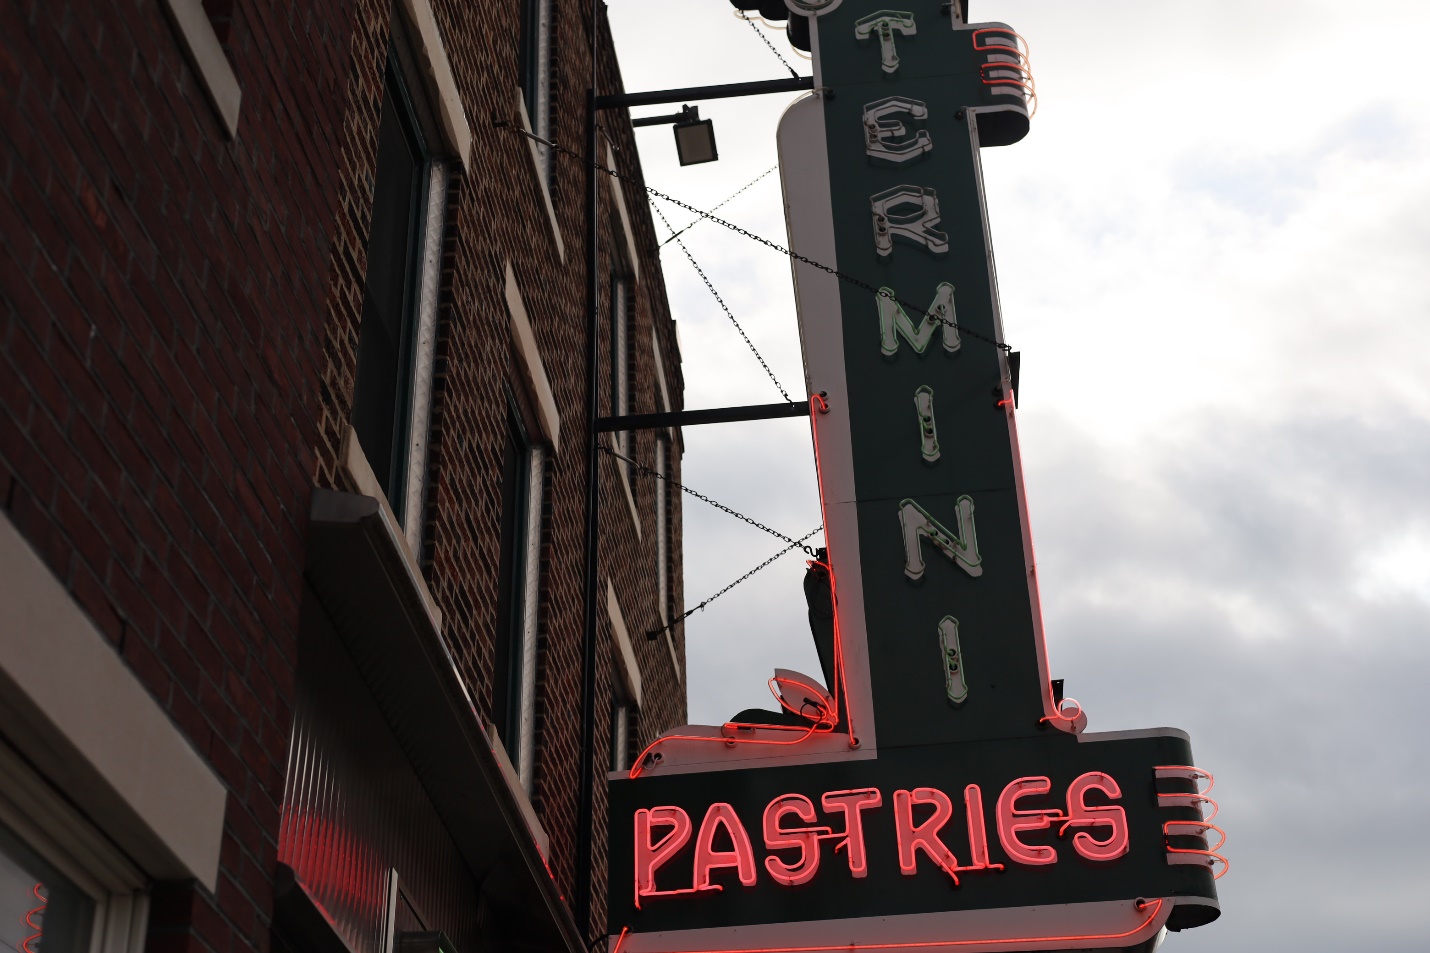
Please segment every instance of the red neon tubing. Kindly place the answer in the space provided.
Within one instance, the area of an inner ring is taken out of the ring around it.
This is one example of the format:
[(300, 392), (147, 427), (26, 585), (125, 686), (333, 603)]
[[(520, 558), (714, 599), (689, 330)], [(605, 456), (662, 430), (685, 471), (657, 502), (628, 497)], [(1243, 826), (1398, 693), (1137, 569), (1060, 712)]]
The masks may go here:
[[(824, 708), (822, 701), (827, 692), (807, 683), (792, 679), (775, 676), (769, 679), (767, 683), (777, 702), (788, 711), (808, 721), (812, 721), (819, 725), (828, 723), (831, 729), (837, 722), (837, 702), (833, 710)], [(818, 707), (822, 717), (812, 718), (802, 710), (797, 710), (785, 701), (781, 692), (776, 689), (776, 683), (783, 685), (792, 685), (804, 689), (814, 695), (819, 696), (819, 700), (811, 699)], [(829, 716), (834, 716), (834, 721), (829, 721)]]
[(976, 945), (1019, 945), (1033, 943), (1096, 941), (1106, 941), (1124, 939), (1132, 936), (1151, 925), (1157, 918), (1167, 900), (1160, 898), (1146, 906), (1152, 908), (1148, 917), (1130, 931), (1114, 934), (1025, 937), (1002, 939), (944, 940), (896, 943), (844, 944), (837, 945), (718, 949), (675, 951), (675, 953), (827, 953), (871, 949), (922, 949), (964, 947)]
[(1212, 813), (1203, 819), (1208, 822), (1214, 820), (1220, 811), (1218, 802), (1202, 793), (1166, 793), (1158, 792), (1156, 796), (1160, 799), (1169, 798), (1185, 798), (1195, 803), (1186, 805), (1172, 804), (1159, 804), (1159, 807), (1167, 808), (1178, 807), (1197, 807), (1198, 811), (1200, 803), (1208, 803), (1212, 805)]
[(1154, 772), (1180, 772), (1176, 774), (1156, 774), (1157, 779), (1181, 777), (1186, 780), (1197, 780), (1204, 777), (1208, 783), (1206, 788), (1200, 789), (1200, 793), (1205, 794), (1212, 790), (1215, 784), (1214, 776), (1207, 770), (1193, 766), (1185, 765), (1159, 765), (1154, 767)]
[[(857, 747), (858, 741), (852, 709), (848, 697), (848, 684), (842, 642), (842, 631), (839, 617), (836, 580), (831, 558), (823, 564), (829, 575), (831, 600), (833, 615), (836, 686), (830, 691), (836, 706), (835, 718), (837, 724), (838, 716), (837, 708), (842, 691), (846, 708), (845, 718), (848, 724), (850, 748)], [(822, 394), (813, 394), (810, 399), (810, 416), (816, 466), (816, 474), (822, 515), (825, 527), (826, 552), (832, 552), (833, 546), (830, 536), (828, 513), (823, 481), (817, 421), (819, 415), (828, 412), (830, 404)]]
[[(1009, 50), (1018, 54), (1026, 60), (1030, 54), (1030, 46), (1023, 36), (1010, 28), (986, 28), (973, 31), (972, 37), (974, 49), (978, 51), (1001, 50)], [(980, 34), (993, 33), (1014, 36), (1023, 48), (995, 45), (988, 45), (980, 46), (978, 38)]]
[[(834, 626), (835, 682), (830, 694), (835, 709), (830, 714), (832, 721), (820, 720), (807, 729), (786, 725), (744, 724), (726, 722), (722, 727), (726, 729), (762, 729), (778, 731), (804, 731), (799, 738), (781, 741), (767, 739), (718, 736), (668, 735), (656, 739), (643, 749), (628, 772), (628, 778), (635, 779), (642, 774), (646, 758), (655, 748), (666, 741), (677, 740), (704, 742), (716, 742), (729, 745), (746, 744), (774, 746), (786, 746), (802, 743), (814, 734), (831, 732), (839, 720), (839, 698), (842, 689), (847, 702), (847, 692), (837, 600), (835, 577), (831, 563), (816, 561), (810, 563), (824, 566), (829, 574)], [(829, 548), (827, 511), (825, 505), (816, 421), (816, 414), (828, 411), (828, 404), (823, 396), (816, 394), (810, 398), (811, 418), (822, 513), (825, 517), (826, 537), (826, 549)], [(853, 716), (850, 711), (846, 717), (849, 727), (850, 747), (857, 747)]]
[[(1213, 855), (1225, 845), (1227, 838), (1225, 831), (1219, 826), (1202, 821), (1182, 820), (1171, 820), (1164, 823), (1164, 836), (1204, 836), (1209, 829), (1217, 832), (1221, 838), (1218, 844), (1213, 846), (1209, 845), (1208, 850)], [(1198, 831), (1177, 833), (1170, 829), (1174, 826), (1187, 826), (1199, 828)], [(1200, 852), (1180, 849), (1168, 847), (1168, 852)]]
[(34, 941), (42, 939), (44, 931), (42, 923), (36, 923), (34, 919), (37, 915), (42, 915), (48, 905), (48, 899), (40, 894), (43, 883), (35, 883), (32, 888), (32, 894), (36, 900), (40, 901), (39, 905), (29, 910), (24, 917), (24, 922), (28, 927), (36, 932), (22, 940), (19, 947), (20, 953), (39, 953), (29, 945)]
[[(728, 722), (721, 727), (740, 729), (763, 729), (781, 731), (804, 731), (799, 738), (786, 741), (718, 736), (671, 735), (659, 737), (645, 748), (628, 773), (629, 778), (634, 779), (640, 776), (645, 758), (654, 748), (667, 741), (678, 740), (704, 742), (716, 742), (730, 745), (741, 744), (782, 746), (800, 743), (821, 729), (818, 724), (812, 725), (806, 730), (797, 726), (781, 725), (747, 724)], [(826, 727), (823, 731), (831, 730)]]
[[(1076, 708), (1076, 712), (1071, 716), (1063, 714), (1063, 709), (1057, 705), (1054, 705), (1056, 715), (1046, 716), (1039, 719), (1040, 723), (1052, 721), (1063, 721), (1071, 723), (1076, 721), (1083, 713), (1082, 705), (1074, 698), (1068, 697), (1063, 699), (1062, 705), (1071, 702)], [(1051, 699), (1051, 688), (1049, 688), (1049, 696)]]

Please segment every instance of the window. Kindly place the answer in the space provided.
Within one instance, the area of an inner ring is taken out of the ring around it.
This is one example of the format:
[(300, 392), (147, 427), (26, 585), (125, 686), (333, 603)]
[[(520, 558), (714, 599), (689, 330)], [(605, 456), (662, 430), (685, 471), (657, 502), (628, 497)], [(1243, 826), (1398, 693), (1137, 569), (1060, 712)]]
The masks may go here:
[(148, 909), (147, 879), (120, 850), (98, 831), (8, 746), (0, 741), (0, 949), (8, 953), (138, 953), (143, 948)]
[(631, 760), (635, 746), (634, 742), (637, 717), (635, 706), (626, 699), (619, 689), (615, 687), (612, 694), (611, 727), (611, 738), (610, 745), (611, 757), (610, 770), (615, 772), (626, 771), (631, 767)]
[(426, 463), (438, 298), (438, 278), (445, 189), (445, 164), (432, 155), (433, 121), (423, 102), (410, 96), (409, 74), (400, 17), (394, 17), (394, 41), (385, 72), (384, 97), (379, 127), (372, 210), (352, 422), (367, 460), (414, 552), (420, 551), (420, 523), (426, 485)]
[(230, 138), (236, 137), (242, 93), (228, 56), (235, 0), (163, 0), (163, 5), (191, 67)]
[(659, 478), (655, 481), (656, 513), (656, 559), (658, 606), (662, 625), (669, 626), (671, 613), (670, 598), (669, 526), (669, 488), (667, 480), (669, 466), (670, 436), (663, 432), (656, 437), (655, 470)]
[(235, 0), (202, 0), (202, 7), (209, 20), (217, 40), (226, 53), (231, 55), (230, 45), (234, 15)]
[(529, 792), (533, 783), (535, 720), (536, 663), (540, 600), (540, 549), (544, 492), (545, 448), (529, 440), (523, 418), (514, 401), (509, 399), (506, 433), (503, 447), (501, 481), (501, 557), (498, 569), (498, 591), (495, 674), (492, 715), (497, 732), (517, 770), (524, 788)]
[[(551, 0), (524, 0), (520, 67), (522, 92), (533, 134), (543, 139), (551, 140)], [(541, 175), (549, 185), (551, 174), (551, 153), (549, 147), (541, 143), (536, 143)]]
[(610, 625), (612, 674), (610, 702), (610, 734), (609, 739), (610, 771), (622, 771), (630, 768), (631, 758), (636, 749), (642, 680), (629, 632), (611, 580), (607, 578), (606, 609)]
[(70, 880), (43, 859), (7, 828), (0, 826), (0, 944), (19, 953), (88, 953), (94, 926), (96, 902)]
[[(611, 385), (610, 398), (611, 416), (618, 417), (627, 415), (631, 412), (630, 333), (630, 281), (624, 274), (613, 273), (611, 279), (610, 325), (611, 329)], [(612, 434), (612, 443), (619, 454), (628, 457), (632, 455), (630, 432), (620, 431)], [(629, 464), (624, 460), (617, 458), (617, 466), (625, 485), (634, 517), (635, 506), (629, 483)]]
[[(618, 417), (630, 414), (631, 400), (630, 347), (630, 281), (623, 275), (613, 274), (611, 281), (611, 415)], [(621, 453), (629, 455), (629, 432), (619, 432), (614, 435), (614, 443)]]
[[(632, 348), (631, 339), (632, 281), (625, 272), (613, 272), (610, 281), (610, 307), (611, 351), (610, 410), (611, 416), (618, 417), (631, 413), (633, 403), (631, 366)], [(626, 459), (635, 456), (630, 431), (612, 432), (612, 445), (619, 455), (614, 459), (628, 506), (628, 510), (638, 539), (642, 532), (641, 521), (631, 481), (630, 466)]]

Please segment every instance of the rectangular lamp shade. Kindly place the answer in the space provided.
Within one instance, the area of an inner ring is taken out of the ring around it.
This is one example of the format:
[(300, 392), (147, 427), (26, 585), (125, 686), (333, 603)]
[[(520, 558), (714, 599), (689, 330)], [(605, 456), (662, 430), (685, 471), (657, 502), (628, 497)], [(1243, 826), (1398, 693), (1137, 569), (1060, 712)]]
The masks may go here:
[(718, 160), (718, 156), (713, 129), (713, 120), (707, 119), (691, 123), (676, 124), (674, 131), (679, 160), (682, 166)]

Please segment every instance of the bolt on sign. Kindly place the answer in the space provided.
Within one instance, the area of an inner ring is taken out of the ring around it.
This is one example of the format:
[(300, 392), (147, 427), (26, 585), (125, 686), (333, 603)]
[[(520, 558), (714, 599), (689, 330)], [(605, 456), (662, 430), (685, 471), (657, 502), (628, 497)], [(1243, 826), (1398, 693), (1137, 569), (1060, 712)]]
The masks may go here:
[(962, 3), (930, 0), (785, 0), (809, 22), (816, 91), (790, 106), (779, 125), (778, 146), (794, 272), (828, 556), (811, 563), (805, 586), (824, 679), (779, 669), (770, 683), (781, 711), (743, 713), (722, 726), (686, 726), (660, 738), (610, 784), (608, 927), (621, 953), (820, 953), (839, 950), (960, 951), (1152, 948), (1165, 933), (1210, 923), (1219, 913), (1214, 881), (1226, 868), (1208, 774), (1194, 766), (1188, 735), (1172, 728), (1087, 734), (1082, 710), (1049, 676), (1019, 455), (1012, 378), (1001, 322), (980, 169), (980, 149), (1017, 143), (1027, 132), (1036, 101), (1023, 39), (1004, 23), (965, 23)]

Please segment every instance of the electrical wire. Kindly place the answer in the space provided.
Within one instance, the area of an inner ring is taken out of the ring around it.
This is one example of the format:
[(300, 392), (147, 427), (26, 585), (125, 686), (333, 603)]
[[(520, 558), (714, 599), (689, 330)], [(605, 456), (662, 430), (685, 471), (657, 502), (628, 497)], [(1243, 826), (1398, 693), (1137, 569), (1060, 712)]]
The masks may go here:
[(797, 546), (813, 558), (819, 558), (814, 549), (747, 516), (703, 494), (672, 479), (668, 476), (644, 465), (604, 443), (598, 443), (597, 448), (602, 451), (633, 466), (639, 473), (664, 481), (686, 493), (728, 514), (789, 544)]
[(693, 206), (645, 184), (638, 179), (629, 178), (562, 146), (527, 131), (506, 119), (496, 125), (548, 146), (558, 153), (589, 165), (594, 169), (617, 179), (633, 182), (649, 194), (675, 205), (765, 246), (795, 261), (811, 266), (840, 280), (894, 302), (903, 308), (955, 329), (962, 335), (981, 341), (1005, 352), (1014, 350), (1011, 345), (960, 324), (956, 321), (931, 312), (857, 277), (849, 275)]
[(704, 609), (709, 604), (798, 547), (805, 541), (823, 530), (822, 524), (797, 540), (792, 542), (776, 553), (721, 589), (706, 598), (701, 602), (664, 626), (646, 633), (647, 639), (654, 639), (664, 632), (673, 628), (696, 612)]
[(746, 15), (743, 10), (735, 10), (736, 16), (746, 22), (790, 73), (794, 78), (799, 78), (799, 74), (784, 58), (763, 31), (761, 31), (754, 21)]
[[(677, 239), (676, 243), (700, 276), (708, 289), (713, 296), (783, 398), (788, 403), (793, 403), (792, 399), (724, 301), (705, 272), (683, 241)], [(659, 207), (652, 201), (651, 206), (668, 230), (674, 231), (671, 224)]]
[[(710, 209), (711, 212), (718, 210), (778, 169), (778, 163), (757, 176), (744, 186)], [(658, 247), (663, 247), (701, 222), (704, 218), (696, 218), (679, 231), (673, 234), (662, 242)]]

